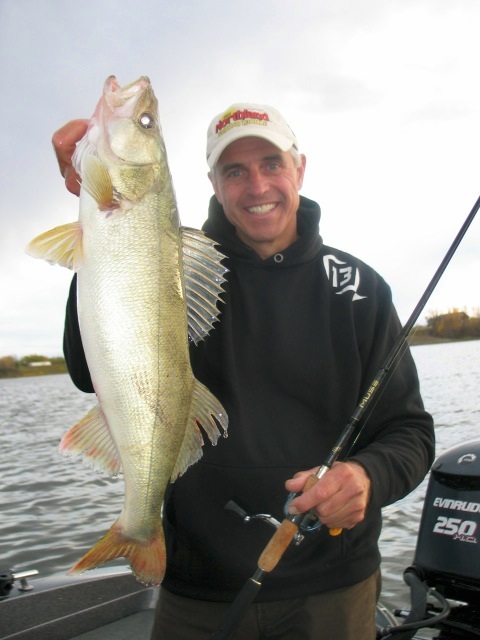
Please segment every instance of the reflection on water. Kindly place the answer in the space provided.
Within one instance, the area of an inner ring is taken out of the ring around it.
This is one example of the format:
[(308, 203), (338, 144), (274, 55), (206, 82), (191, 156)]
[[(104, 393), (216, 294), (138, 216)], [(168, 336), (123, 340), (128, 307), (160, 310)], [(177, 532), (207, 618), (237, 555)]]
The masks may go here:
[[(103, 477), (85, 467), (78, 461), (67, 460), (58, 454), (57, 447), (62, 435), (94, 405), (94, 398), (75, 389), (67, 375), (0, 380), (0, 449), (2, 456), (0, 471), (1, 519), (0, 540), (0, 568), (28, 569), (35, 568), (43, 575), (67, 571), (109, 527), (120, 512), (123, 494), (122, 480)], [(480, 409), (478, 402), (480, 383), (480, 341), (413, 347), (412, 351), (418, 368), (425, 405), (435, 418), (438, 455), (462, 441), (479, 439)], [(390, 608), (408, 605), (408, 591), (402, 580), (403, 571), (413, 560), (417, 532), (427, 481), (425, 480), (416, 491), (402, 500), (384, 509), (384, 526), (381, 539), (383, 586), (382, 601)]]

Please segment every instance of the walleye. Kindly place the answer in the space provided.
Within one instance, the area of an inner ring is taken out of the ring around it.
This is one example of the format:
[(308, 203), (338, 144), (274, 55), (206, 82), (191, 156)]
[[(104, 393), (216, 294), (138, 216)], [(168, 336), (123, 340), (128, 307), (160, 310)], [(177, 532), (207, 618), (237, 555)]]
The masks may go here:
[(226, 436), (228, 421), (224, 407), (194, 376), (190, 366), (188, 336), (196, 343), (208, 334), (219, 313), (217, 305), (226, 269), (221, 263), (223, 256), (200, 231), (181, 227), (158, 116), (157, 102), (148, 78), (144, 77), (122, 88), (113, 75), (105, 81), (104, 90), (84, 137), (78, 144), (72, 162), (82, 178), (79, 221), (56, 228), (35, 238), (26, 249), (31, 255), (77, 271), (78, 314), (82, 340), (98, 404), (62, 438), (59, 449), (66, 455), (81, 455), (89, 465), (114, 475), (123, 470), (125, 489), (123, 509), (111, 528), (70, 571), (79, 573), (121, 556), (128, 560), (137, 579), (146, 584), (158, 584), (163, 580), (166, 564), (165, 542), (160, 513), (166, 486), (202, 456), (203, 437), (199, 425), (215, 445), (222, 429)]

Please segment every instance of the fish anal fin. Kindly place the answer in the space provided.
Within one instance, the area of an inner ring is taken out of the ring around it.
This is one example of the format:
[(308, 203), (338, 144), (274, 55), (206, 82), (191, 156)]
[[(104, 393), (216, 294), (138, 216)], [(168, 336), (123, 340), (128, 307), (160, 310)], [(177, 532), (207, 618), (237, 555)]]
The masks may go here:
[(80, 268), (83, 260), (83, 247), (82, 240), (83, 236), (81, 224), (78, 221), (61, 225), (41, 234), (32, 240), (26, 247), (26, 253), (35, 258), (40, 258), (45, 260), (51, 264), (57, 264), (76, 271)]
[(111, 435), (104, 414), (98, 404), (88, 412), (86, 416), (71, 428), (63, 437), (59, 446), (59, 451), (66, 456), (81, 456), (85, 464), (92, 467), (98, 471), (105, 472), (115, 477), (121, 470), (121, 461), (116, 447)]
[(220, 427), (223, 431), (226, 438), (228, 426), (228, 418), (224, 408), (214, 395), (199, 381), (195, 379), (189, 416), (185, 434), (171, 477), (172, 482), (202, 457), (202, 448), (204, 441), (199, 425), (207, 435), (211, 442), (215, 445), (221, 433)]
[(140, 583), (157, 586), (162, 582), (166, 567), (166, 555), (164, 535), (159, 515), (159, 525), (153, 536), (145, 540), (141, 540), (127, 536), (124, 532), (119, 519), (115, 522), (107, 533), (69, 570), (68, 574), (79, 573), (93, 569), (117, 558), (124, 557), (129, 563), (133, 573)]
[(223, 291), (222, 285), (225, 280), (224, 274), (229, 270), (221, 263), (225, 256), (216, 249), (216, 243), (205, 236), (204, 232), (182, 226), (181, 232), (185, 286), (189, 335), (195, 344), (207, 336), (211, 330), (220, 313), (217, 304)]

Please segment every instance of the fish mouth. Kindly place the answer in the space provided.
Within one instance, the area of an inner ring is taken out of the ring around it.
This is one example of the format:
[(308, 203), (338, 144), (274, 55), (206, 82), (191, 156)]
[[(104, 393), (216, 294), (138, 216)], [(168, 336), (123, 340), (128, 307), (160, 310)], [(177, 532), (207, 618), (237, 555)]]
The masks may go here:
[(137, 97), (144, 90), (151, 86), (150, 79), (146, 76), (142, 76), (136, 80), (122, 87), (115, 76), (111, 74), (104, 83), (104, 88), (103, 93), (107, 104), (111, 110), (117, 109), (132, 99)]

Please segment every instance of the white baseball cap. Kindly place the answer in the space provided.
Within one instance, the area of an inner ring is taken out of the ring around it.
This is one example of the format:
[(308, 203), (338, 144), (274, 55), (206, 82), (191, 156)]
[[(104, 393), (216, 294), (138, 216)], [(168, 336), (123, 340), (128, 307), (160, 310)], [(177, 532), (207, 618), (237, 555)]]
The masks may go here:
[(298, 150), (298, 145), (295, 135), (281, 114), (271, 106), (245, 103), (236, 103), (215, 117), (208, 128), (207, 137), (207, 163), (212, 170), (222, 153), (232, 142), (245, 137), (260, 137), (270, 142), (284, 152), (294, 147)]

